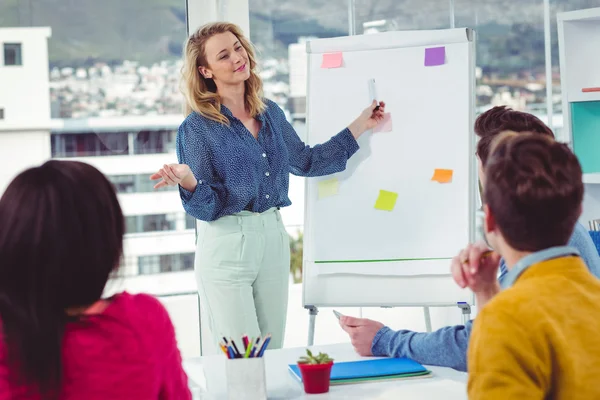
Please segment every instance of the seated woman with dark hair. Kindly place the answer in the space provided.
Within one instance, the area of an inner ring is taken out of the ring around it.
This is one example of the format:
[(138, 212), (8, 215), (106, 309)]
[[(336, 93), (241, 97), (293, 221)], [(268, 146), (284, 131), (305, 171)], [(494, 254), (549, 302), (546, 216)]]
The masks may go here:
[(166, 310), (155, 298), (147, 295), (131, 295), (124, 292), (107, 299), (101, 297), (110, 274), (118, 268), (123, 246), (124, 220), (113, 186), (97, 169), (83, 162), (50, 161), (41, 166), (24, 171), (13, 180), (0, 200), (0, 400), (51, 399), (63, 400), (72, 399), (191, 399), (172, 324)]

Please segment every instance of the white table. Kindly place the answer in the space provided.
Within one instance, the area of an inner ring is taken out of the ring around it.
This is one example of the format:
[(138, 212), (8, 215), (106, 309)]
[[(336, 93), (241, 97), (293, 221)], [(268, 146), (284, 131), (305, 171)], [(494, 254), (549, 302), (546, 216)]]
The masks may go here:
[[(441, 398), (445, 400), (467, 400), (466, 387), (467, 374), (449, 368), (435, 367), (427, 367), (433, 372), (433, 376), (429, 378), (364, 383), (347, 385), (331, 386), (329, 393), (318, 395), (306, 395), (301, 384), (293, 378), (288, 369), (288, 365), (296, 362), (299, 357), (305, 353), (305, 348), (291, 348), (278, 350), (269, 350), (265, 353), (268, 399), (303, 399), (307, 398), (328, 400), (347, 399), (377, 399), (390, 390), (398, 389), (400, 385), (418, 385), (408, 389), (420, 390), (428, 385), (439, 386), (449, 381), (459, 382), (464, 391), (460, 387), (456, 395), (456, 386), (453, 393), (445, 392)], [(217, 355), (188, 359), (184, 361), (184, 366), (190, 380), (190, 385), (194, 390), (196, 398), (203, 399), (227, 399), (225, 376), (225, 355)], [(350, 344), (336, 344), (332, 345), (310, 347), (312, 351), (325, 352), (337, 362), (358, 360), (362, 358), (356, 354)], [(429, 396), (427, 400), (436, 400)], [(441, 393), (438, 386), (436, 393)]]

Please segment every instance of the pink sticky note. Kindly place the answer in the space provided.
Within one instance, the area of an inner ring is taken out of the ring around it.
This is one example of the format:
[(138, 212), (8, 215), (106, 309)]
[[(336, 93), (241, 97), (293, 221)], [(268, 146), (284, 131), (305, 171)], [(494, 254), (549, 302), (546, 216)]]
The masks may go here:
[(445, 64), (445, 47), (437, 47), (435, 48), (427, 48), (425, 51), (425, 66), (436, 66)]
[(378, 125), (374, 128), (373, 132), (375, 133), (382, 132), (388, 132), (392, 130), (392, 122), (391, 113), (384, 113), (384, 117), (382, 121), (378, 123)]
[(343, 53), (339, 52), (335, 53), (331, 53), (323, 54), (321, 68), (338, 68), (342, 66), (343, 60)]

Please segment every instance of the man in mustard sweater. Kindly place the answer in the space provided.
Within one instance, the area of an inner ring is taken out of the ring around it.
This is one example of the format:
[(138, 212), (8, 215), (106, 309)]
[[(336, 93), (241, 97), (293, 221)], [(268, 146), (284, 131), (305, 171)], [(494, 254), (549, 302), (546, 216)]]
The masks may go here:
[(600, 375), (600, 281), (593, 277), (579, 255), (577, 249), (566, 246), (582, 209), (583, 192), (582, 171), (576, 157), (566, 146), (546, 136), (509, 132), (497, 138), (485, 167), (484, 209), (486, 239), (495, 252), (489, 258), (504, 257), (509, 271), (503, 283), (503, 291), (497, 293), (497, 263), (482, 260), (475, 269), (466, 259), (454, 276), (460, 285), (470, 287), (476, 295), (478, 307), (483, 307), (475, 320), (468, 351), (469, 378), (468, 391), (470, 399), (500, 400), (517, 399), (600, 399), (600, 384), (596, 381)]

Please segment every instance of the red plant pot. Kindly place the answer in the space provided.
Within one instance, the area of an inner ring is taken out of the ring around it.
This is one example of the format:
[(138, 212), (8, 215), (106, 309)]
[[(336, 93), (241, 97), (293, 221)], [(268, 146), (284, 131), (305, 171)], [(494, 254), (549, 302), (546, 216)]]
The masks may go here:
[(330, 381), (330, 377), (333, 361), (326, 364), (298, 364), (302, 377), (305, 392), (308, 394), (312, 394), (325, 393), (329, 391)]

